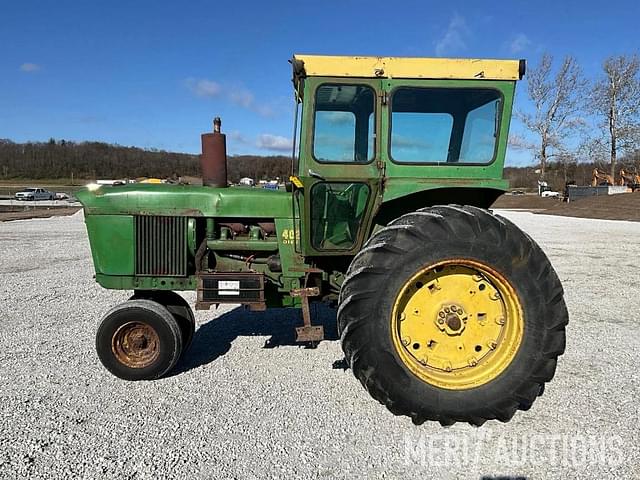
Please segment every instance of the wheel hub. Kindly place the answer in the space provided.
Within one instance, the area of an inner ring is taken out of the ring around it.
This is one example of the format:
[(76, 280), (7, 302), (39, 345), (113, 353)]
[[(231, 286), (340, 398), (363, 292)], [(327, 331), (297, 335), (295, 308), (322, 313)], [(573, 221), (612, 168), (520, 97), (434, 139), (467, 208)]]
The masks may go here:
[(489, 267), (472, 260), (458, 259), (439, 263), (421, 270), (404, 285), (396, 299), (392, 316), (392, 333), (397, 352), (405, 365), (415, 374), (426, 382), (443, 388), (454, 389), (472, 388), (487, 383), (507, 368), (518, 349), (523, 334), (523, 321), (522, 310), (515, 292), (509, 283), (500, 274)]
[(131, 368), (143, 368), (153, 363), (159, 357), (159, 346), (160, 342), (157, 332), (150, 325), (140, 322), (128, 322), (119, 327), (113, 335), (112, 340), (112, 351), (115, 357), (123, 364)]
[(468, 316), (465, 314), (464, 310), (461, 306), (454, 304), (450, 304), (442, 307), (439, 311), (435, 321), (438, 328), (449, 336), (460, 335), (465, 328)]

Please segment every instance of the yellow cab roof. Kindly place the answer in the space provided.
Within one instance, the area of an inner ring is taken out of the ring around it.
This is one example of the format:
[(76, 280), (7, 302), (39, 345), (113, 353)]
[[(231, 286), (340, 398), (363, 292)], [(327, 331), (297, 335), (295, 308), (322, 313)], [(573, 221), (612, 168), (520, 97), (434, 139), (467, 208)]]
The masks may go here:
[(294, 75), (294, 83), (299, 89), (301, 78), (312, 76), (363, 78), (441, 79), (508, 80), (513, 81), (520, 80), (525, 72), (526, 64), (524, 60), (464, 59), (412, 57), (339, 56), (308, 55), (295, 54), (292, 60)]

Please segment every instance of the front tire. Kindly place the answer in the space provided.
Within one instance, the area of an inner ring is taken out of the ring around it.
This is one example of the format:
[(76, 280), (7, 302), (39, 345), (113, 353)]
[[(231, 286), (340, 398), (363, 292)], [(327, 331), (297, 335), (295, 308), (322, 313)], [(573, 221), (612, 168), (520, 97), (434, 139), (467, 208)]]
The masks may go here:
[(179, 326), (172, 314), (163, 306), (151, 300), (139, 299), (128, 301), (114, 307), (104, 316), (96, 335), (96, 348), (98, 356), (104, 367), (117, 377), (127, 380), (149, 380), (158, 378), (166, 374), (174, 367), (180, 356), (182, 347), (182, 336)]
[(371, 395), (396, 414), (410, 416), (416, 424), (433, 419), (447, 426), (459, 421), (480, 425), (490, 419), (509, 421), (518, 409), (527, 410), (554, 375), (557, 358), (565, 349), (565, 327), (568, 317), (561, 284), (547, 257), (532, 239), (507, 220), (475, 207), (438, 206), (406, 214), (372, 236), (363, 249), (353, 260), (341, 289), (338, 322), (345, 357), (356, 376)]
[(154, 301), (164, 306), (173, 316), (180, 328), (182, 335), (182, 353), (184, 354), (188, 349), (192, 341), (195, 331), (195, 317), (193, 311), (190, 306), (184, 298), (173, 291), (167, 290), (149, 290), (147, 291), (142, 290), (135, 291), (134, 295), (130, 297), (130, 300), (141, 299), (145, 299)]

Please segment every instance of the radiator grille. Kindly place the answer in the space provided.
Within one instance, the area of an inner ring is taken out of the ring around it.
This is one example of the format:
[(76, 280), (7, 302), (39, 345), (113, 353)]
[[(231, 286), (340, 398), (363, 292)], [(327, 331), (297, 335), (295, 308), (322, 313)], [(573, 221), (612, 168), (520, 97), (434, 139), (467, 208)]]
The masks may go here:
[(136, 275), (147, 276), (187, 276), (186, 217), (146, 216), (137, 216), (135, 225), (136, 251)]

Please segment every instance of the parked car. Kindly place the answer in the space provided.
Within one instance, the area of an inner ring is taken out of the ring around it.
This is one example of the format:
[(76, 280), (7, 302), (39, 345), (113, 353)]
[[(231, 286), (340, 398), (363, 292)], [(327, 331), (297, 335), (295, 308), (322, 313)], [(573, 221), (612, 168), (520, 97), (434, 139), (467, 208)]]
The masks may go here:
[(16, 200), (32, 201), (41, 200), (55, 200), (56, 194), (45, 189), (39, 188), (30, 187), (16, 193), (15, 196)]
[(560, 198), (560, 193), (555, 191), (550, 190), (546, 190), (542, 192), (541, 195), (544, 198)]

